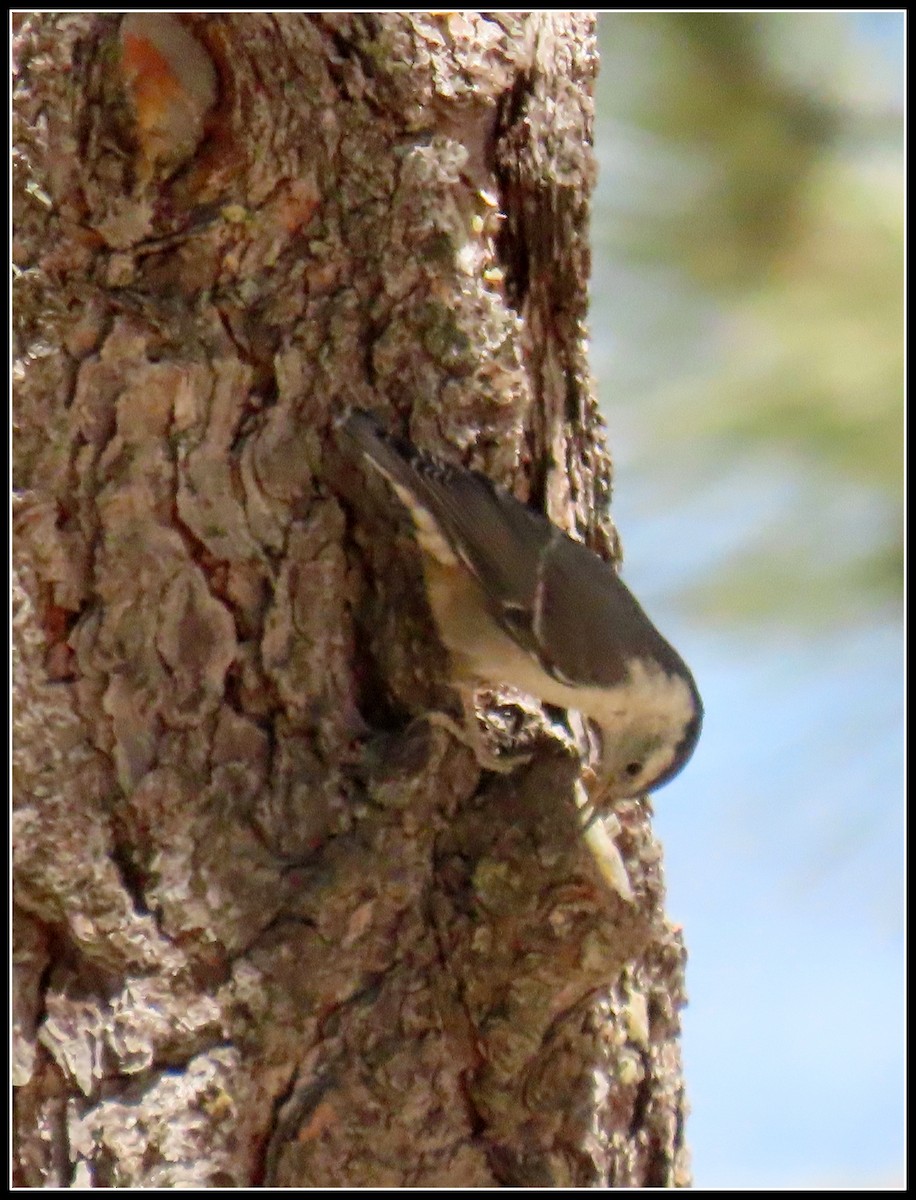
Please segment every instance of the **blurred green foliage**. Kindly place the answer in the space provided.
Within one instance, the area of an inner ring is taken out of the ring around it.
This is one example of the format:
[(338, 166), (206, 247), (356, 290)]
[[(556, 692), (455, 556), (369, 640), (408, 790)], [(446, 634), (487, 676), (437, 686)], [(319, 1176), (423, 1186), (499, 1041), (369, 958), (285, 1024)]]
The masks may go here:
[[(753, 538), (733, 550), (688, 598), (710, 617), (825, 623), (866, 619), (901, 602), (903, 554), (903, 231), (902, 74), (877, 53), (847, 13), (608, 13), (600, 16), (601, 64), (597, 144), (602, 170), (595, 208), (596, 260), (608, 255), (624, 281), (595, 280), (618, 291), (605, 318), (598, 295), (596, 333), (607, 318), (622, 340), (609, 375), (633, 384), (656, 473), (672, 460), (692, 490), (704, 479), (709, 488), (748, 466), (764, 471), (786, 500), (755, 517)], [(652, 335), (627, 339), (626, 288), (636, 281), (634, 305), (643, 302)], [(742, 505), (740, 474), (733, 484), (733, 504)], [(677, 486), (670, 483), (663, 503), (677, 502)], [(608, 397), (612, 418), (620, 397)]]

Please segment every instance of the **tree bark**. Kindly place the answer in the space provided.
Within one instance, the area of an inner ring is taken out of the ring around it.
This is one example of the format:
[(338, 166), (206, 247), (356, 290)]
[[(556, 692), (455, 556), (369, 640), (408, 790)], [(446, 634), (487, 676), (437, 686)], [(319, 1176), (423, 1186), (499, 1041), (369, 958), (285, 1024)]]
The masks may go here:
[(31, 1186), (641, 1186), (688, 1182), (678, 1041), (684, 953), (664, 913), (660, 858), (645, 801), (620, 806), (608, 833), (581, 836), (579, 761), (550, 713), (492, 696), (490, 736), (534, 751), (509, 775), (483, 773), (466, 747), (417, 717), (448, 702), (447, 665), (429, 622), (414, 548), (391, 496), (355, 478), (333, 452), (332, 421), (348, 403), (377, 409), (420, 444), (484, 470), (608, 556), (617, 551), (607, 514), (610, 473), (585, 354), (595, 44), (592, 18), (582, 13), (460, 14), (23, 14), (16, 25), (15, 134), (16, 381), (14, 648), (16, 1183)]

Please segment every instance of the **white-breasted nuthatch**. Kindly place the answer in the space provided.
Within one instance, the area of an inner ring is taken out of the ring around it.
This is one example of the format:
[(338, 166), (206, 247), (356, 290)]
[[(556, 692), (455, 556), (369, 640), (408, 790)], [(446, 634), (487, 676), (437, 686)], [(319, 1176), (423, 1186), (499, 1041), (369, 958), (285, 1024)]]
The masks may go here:
[(422, 556), (429, 605), (459, 684), (508, 685), (556, 707), (577, 710), (598, 727), (602, 749), (598, 773), (602, 805), (654, 790), (672, 778), (690, 758), (699, 737), (703, 711), (698, 689), (684, 661), (658, 632), (612, 566), (536, 511), (476, 471), (440, 460), (384, 430), (369, 413), (352, 409), (337, 425), (344, 451), (361, 456), (386, 478), (410, 514)]

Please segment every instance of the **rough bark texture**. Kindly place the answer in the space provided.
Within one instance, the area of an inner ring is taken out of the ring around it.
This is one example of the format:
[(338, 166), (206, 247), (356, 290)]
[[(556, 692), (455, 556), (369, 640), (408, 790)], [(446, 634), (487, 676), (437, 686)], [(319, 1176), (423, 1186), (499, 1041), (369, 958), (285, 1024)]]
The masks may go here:
[(449, 697), (410, 542), (391, 496), (349, 473), (331, 451), (330, 421), (348, 402), (378, 409), (419, 443), (485, 470), (610, 555), (609, 470), (589, 379), (585, 337), (595, 33), (586, 14), (42, 15), (18, 18), (16, 93), (15, 759), (16, 1179), (21, 1185), (214, 1186), (672, 1185), (688, 1181), (677, 1035), (684, 953), (663, 912), (660, 865), (645, 803), (620, 807), (615, 838), (586, 844), (578, 828), (579, 761), (542, 712), (494, 697), (491, 736), (533, 744), (534, 758), (508, 776), (482, 773), (468, 749), (416, 717)]

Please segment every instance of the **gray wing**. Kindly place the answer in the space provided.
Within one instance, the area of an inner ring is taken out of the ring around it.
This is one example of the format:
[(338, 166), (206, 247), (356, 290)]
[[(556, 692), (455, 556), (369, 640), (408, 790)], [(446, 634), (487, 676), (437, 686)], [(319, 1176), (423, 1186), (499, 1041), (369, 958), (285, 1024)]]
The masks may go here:
[[(657, 640), (662, 641), (616, 573), (606, 562), (533, 510), (477, 472), (436, 459), (382, 429), (371, 415), (356, 409), (341, 422), (340, 431), (391, 482), (410, 509), (418, 506), (427, 512), (453, 552), (479, 582), (491, 611), (502, 628), (560, 682), (609, 686), (626, 678), (626, 665), (614, 648), (625, 645), (629, 656), (634, 648), (621, 636), (620, 619), (636, 633), (644, 633), (644, 625)], [(414, 522), (420, 527), (419, 515), (413, 510)]]

